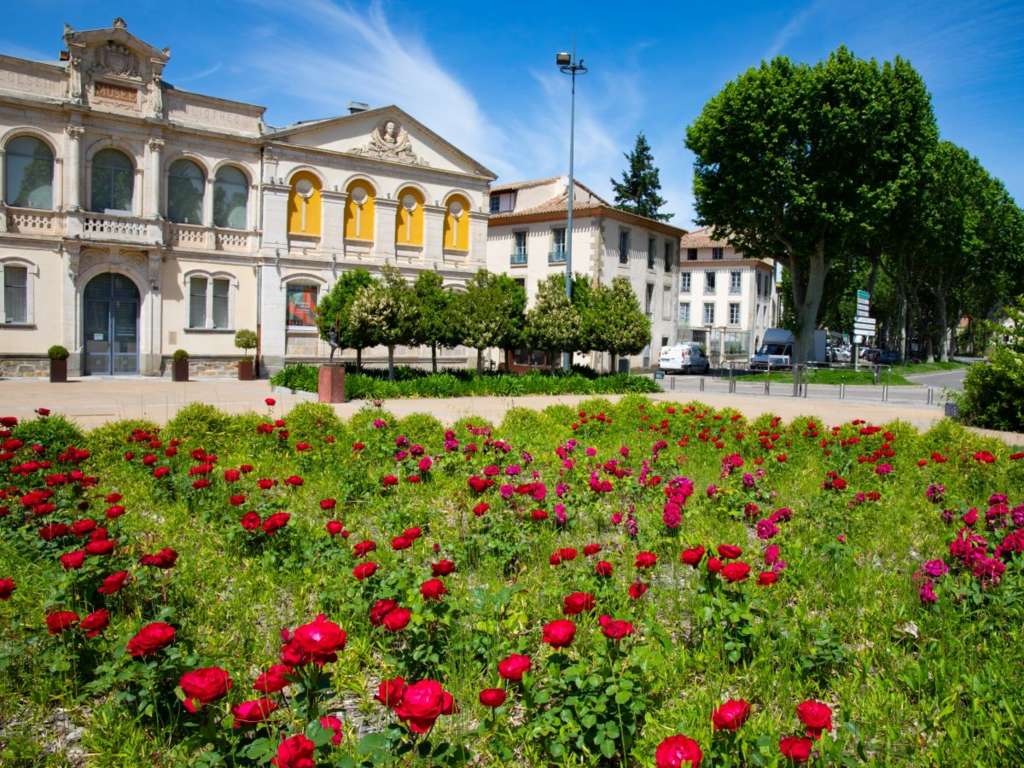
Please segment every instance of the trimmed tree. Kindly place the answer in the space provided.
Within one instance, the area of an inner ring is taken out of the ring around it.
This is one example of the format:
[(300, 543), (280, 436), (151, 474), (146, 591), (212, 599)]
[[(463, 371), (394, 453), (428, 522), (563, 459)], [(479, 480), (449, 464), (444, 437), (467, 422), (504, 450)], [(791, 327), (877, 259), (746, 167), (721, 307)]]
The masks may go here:
[(317, 325), (320, 335), (331, 347), (330, 359), (333, 359), (335, 352), (340, 349), (351, 348), (355, 349), (357, 354), (357, 369), (361, 369), (361, 354), (364, 343), (350, 334), (349, 317), (352, 303), (357, 293), (364, 287), (374, 283), (373, 277), (364, 269), (357, 269), (342, 274), (329, 291), (321, 298), (317, 310)]
[(413, 344), (430, 345), (432, 370), (437, 373), (437, 350), (439, 346), (453, 346), (459, 342), (459, 332), (454, 310), (455, 295), (443, 287), (443, 280), (437, 272), (426, 270), (418, 275), (413, 287), (413, 291), (417, 307), (417, 319), (413, 333)]
[(900, 201), (914, 187), (928, 152), (934, 147), (937, 133), (929, 96), (921, 78), (907, 62), (898, 58), (884, 65), (859, 59), (842, 46), (825, 61), (807, 67), (780, 56), (744, 73), (711, 99), (687, 132), (686, 145), (696, 154), (694, 191), (699, 222), (713, 227), (713, 236), (728, 239), (747, 256), (771, 258), (783, 264), (792, 276), (792, 306), (796, 316), (795, 360), (807, 362), (830, 265), (858, 251), (889, 230)]
[(458, 325), (462, 343), (477, 350), (477, 373), (483, 373), (483, 351), (488, 348), (497, 347), (504, 350), (515, 346), (522, 338), (526, 297), (524, 289), (509, 276), (491, 273), (482, 268), (467, 284), (465, 293), (458, 295), (457, 304)]
[(538, 291), (535, 303), (526, 314), (526, 339), (531, 347), (548, 352), (550, 361), (555, 361), (559, 352), (572, 352), (581, 348), (581, 337), (582, 321), (575, 302), (566, 295), (564, 275), (552, 274), (538, 285)]
[(659, 212), (667, 201), (659, 195), (661, 187), (658, 168), (654, 164), (652, 151), (642, 131), (637, 136), (633, 152), (623, 154), (628, 163), (628, 168), (623, 172), (621, 181), (610, 180), (615, 194), (615, 208), (660, 221), (669, 221), (674, 214)]
[(349, 326), (352, 337), (364, 341), (366, 345), (381, 345), (387, 348), (388, 379), (394, 381), (394, 350), (396, 345), (411, 343), (417, 316), (416, 305), (412, 289), (405, 281), (397, 268), (386, 264), (382, 269), (381, 279), (360, 289), (353, 301), (349, 315)]
[(638, 354), (651, 342), (651, 321), (644, 313), (628, 279), (623, 277), (615, 277), (609, 285), (594, 285), (590, 287), (588, 306), (584, 322), (593, 349), (611, 353), (611, 371), (615, 372), (617, 358), (622, 355)]

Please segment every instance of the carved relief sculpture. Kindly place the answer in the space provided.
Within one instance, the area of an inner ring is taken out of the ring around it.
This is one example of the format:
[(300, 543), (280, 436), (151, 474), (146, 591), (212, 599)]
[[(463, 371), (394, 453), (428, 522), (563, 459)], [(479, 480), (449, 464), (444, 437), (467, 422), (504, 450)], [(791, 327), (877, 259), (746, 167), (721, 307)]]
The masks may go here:
[(69, 79), (69, 98), (71, 102), (78, 104), (82, 103), (82, 96), (83, 92), (82, 83), (82, 60), (80, 56), (72, 55), (69, 59), (68, 65)]
[(364, 147), (354, 150), (354, 153), (380, 159), (423, 165), (428, 165), (413, 152), (407, 131), (398, 123), (391, 119), (387, 119), (377, 126), (370, 135), (369, 143)]

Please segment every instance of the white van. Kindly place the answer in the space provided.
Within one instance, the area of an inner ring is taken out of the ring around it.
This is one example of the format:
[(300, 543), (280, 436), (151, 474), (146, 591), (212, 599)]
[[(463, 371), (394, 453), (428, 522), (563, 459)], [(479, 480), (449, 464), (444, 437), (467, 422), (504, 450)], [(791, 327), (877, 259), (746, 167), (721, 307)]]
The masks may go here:
[(707, 374), (710, 367), (709, 361), (704, 355), (700, 344), (693, 342), (685, 342), (662, 348), (659, 359), (659, 369), (668, 373), (696, 373)]

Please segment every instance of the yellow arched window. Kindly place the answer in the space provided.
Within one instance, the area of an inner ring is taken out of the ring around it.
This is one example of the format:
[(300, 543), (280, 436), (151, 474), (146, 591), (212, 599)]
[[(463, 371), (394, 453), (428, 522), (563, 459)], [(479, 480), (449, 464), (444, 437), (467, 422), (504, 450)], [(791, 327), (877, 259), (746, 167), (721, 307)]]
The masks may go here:
[(348, 198), (345, 209), (344, 226), (344, 235), (346, 239), (354, 239), (368, 241), (374, 241), (374, 190), (367, 181), (356, 180), (347, 187)]
[(424, 198), (422, 193), (414, 187), (407, 187), (400, 192), (398, 196), (399, 205), (396, 220), (396, 231), (395, 238), (396, 244), (423, 246), (424, 220)]
[(465, 197), (458, 195), (453, 195), (448, 199), (444, 225), (444, 248), (449, 249), (469, 251), (469, 204)]
[(301, 171), (292, 178), (289, 200), (289, 233), (294, 234), (315, 237), (319, 237), (321, 230), (321, 183), (315, 175), (307, 171)]

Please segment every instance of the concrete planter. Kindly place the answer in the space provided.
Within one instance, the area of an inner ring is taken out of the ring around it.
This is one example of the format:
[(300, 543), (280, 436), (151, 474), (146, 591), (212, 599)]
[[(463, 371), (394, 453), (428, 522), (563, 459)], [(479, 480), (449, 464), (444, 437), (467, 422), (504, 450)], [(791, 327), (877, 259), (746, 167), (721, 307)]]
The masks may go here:
[(49, 379), (51, 383), (63, 383), (67, 381), (67, 358), (62, 359), (50, 359), (49, 364)]
[(249, 358), (245, 358), (238, 362), (238, 379), (241, 381), (249, 381), (255, 379), (255, 368), (253, 359)]
[(189, 362), (188, 358), (183, 360), (172, 360), (172, 380), (176, 382), (185, 382), (189, 381)]
[(322, 403), (341, 403), (345, 401), (345, 368), (341, 365), (324, 365), (319, 368), (318, 385), (318, 401)]

